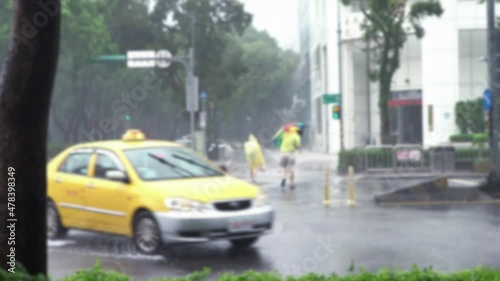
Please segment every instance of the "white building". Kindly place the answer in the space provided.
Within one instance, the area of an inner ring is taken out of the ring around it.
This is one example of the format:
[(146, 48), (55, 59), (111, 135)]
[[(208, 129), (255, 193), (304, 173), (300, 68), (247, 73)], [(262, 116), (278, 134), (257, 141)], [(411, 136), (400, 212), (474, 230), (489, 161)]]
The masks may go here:
[[(439, 18), (432, 17), (424, 19), (425, 36), (420, 40), (411, 35), (401, 53), (401, 65), (393, 79), (390, 107), (392, 136), (395, 143), (414, 143), (429, 146), (446, 143), (450, 135), (458, 132), (455, 122), (455, 105), (458, 101), (481, 97), (487, 85), (487, 64), (479, 59), (487, 55), (486, 5), (474, 0), (440, 0), (445, 13)], [(359, 27), (364, 18), (358, 7), (340, 5), (342, 49), (342, 90), (339, 86), (339, 69), (337, 0), (300, 0), (302, 5), (308, 5), (309, 19), (309, 44), (311, 112), (312, 131), (315, 150), (335, 153), (340, 150), (340, 121), (332, 119), (332, 105), (322, 105), (322, 94), (343, 92), (342, 112), (345, 149), (360, 147), (370, 144), (380, 144), (380, 122), (378, 102), (378, 84), (369, 81), (367, 65), (376, 65), (365, 50), (365, 44), (361, 39), (362, 32)]]

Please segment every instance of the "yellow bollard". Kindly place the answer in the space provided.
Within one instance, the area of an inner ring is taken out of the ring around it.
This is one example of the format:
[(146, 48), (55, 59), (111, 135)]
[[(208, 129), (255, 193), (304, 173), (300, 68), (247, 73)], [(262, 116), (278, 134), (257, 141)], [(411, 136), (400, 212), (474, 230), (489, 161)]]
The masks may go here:
[(354, 187), (354, 171), (353, 166), (349, 166), (348, 170), (349, 178), (349, 185), (348, 189), (349, 193), (349, 197), (348, 204), (351, 206), (355, 204)]
[(323, 200), (324, 205), (328, 207), (330, 204), (329, 186), (329, 166), (325, 167), (325, 178), (324, 195), (324, 202)]

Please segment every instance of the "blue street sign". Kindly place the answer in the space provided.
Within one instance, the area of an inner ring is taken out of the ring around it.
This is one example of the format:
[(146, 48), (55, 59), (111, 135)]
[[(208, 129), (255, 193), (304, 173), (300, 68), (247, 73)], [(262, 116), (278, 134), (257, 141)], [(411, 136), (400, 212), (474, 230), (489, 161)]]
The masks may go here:
[(489, 111), (491, 110), (492, 102), (491, 103), (492, 98), (492, 94), (490, 90), (488, 89), (487, 88), (484, 92), (483, 99), (483, 106), (484, 110)]
[(206, 99), (207, 98), (207, 94), (204, 90), (200, 95), (201, 100), (202, 99)]

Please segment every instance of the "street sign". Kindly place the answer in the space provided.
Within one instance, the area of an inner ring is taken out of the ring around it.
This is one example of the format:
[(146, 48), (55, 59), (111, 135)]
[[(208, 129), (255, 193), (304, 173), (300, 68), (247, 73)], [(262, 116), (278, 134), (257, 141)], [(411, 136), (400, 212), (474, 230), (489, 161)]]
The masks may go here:
[(127, 56), (125, 55), (120, 54), (116, 54), (114, 55), (105, 55), (94, 57), (91, 58), (90, 61), (95, 62), (123, 62), (127, 61)]
[(341, 94), (324, 94), (323, 97), (323, 104), (329, 104), (336, 103), (340, 103), (341, 98), (340, 95)]
[(483, 97), (483, 106), (484, 110), (489, 111), (491, 110), (492, 102), (491, 103), (492, 97), (492, 92), (488, 89), (487, 88), (484, 92)]
[(187, 111), (193, 112), (198, 111), (199, 107), (198, 88), (198, 77), (188, 76), (186, 87), (186, 101)]
[(148, 50), (144, 51), (128, 51), (127, 54), (127, 67), (130, 68), (151, 68), (155, 67), (156, 63), (156, 52), (153, 50)]
[(201, 100), (202, 99), (206, 99), (207, 98), (207, 94), (204, 90), (200, 95)]
[(167, 59), (171, 59), (172, 55), (171, 54), (168, 50), (159, 50), (156, 54), (156, 65), (160, 68), (167, 68), (172, 63)]

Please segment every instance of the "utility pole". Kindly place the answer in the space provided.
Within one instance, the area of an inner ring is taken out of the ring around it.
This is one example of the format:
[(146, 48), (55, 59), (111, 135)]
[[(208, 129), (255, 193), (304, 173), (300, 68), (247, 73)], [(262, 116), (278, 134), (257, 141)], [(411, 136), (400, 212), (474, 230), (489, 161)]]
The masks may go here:
[(491, 118), (490, 143), (492, 154), (492, 158), (495, 168), (495, 177), (498, 179), (500, 168), (498, 147), (497, 112), (497, 97), (498, 93), (497, 74), (497, 65), (498, 57), (496, 48), (497, 48), (496, 28), (495, 21), (495, 0), (487, 0), (487, 16), (488, 38), (488, 56), (489, 78), (489, 88), (492, 93), (491, 106), (491, 112), (490, 110)]
[(338, 24), (337, 28), (338, 42), (338, 65), (339, 75), (338, 80), (340, 100), (339, 99), (340, 110), (341, 112), (339, 121), (340, 123), (340, 141), (341, 151), (345, 150), (344, 149), (343, 122), (343, 96), (344, 96), (342, 92), (343, 89), (342, 84), (343, 86), (342, 79), (342, 52), (341, 29), (341, 15), (340, 8), (341, 10), (340, 0), (338, 0), (337, 3), (337, 16)]
[(207, 93), (204, 90), (200, 95), (202, 106), (200, 118), (200, 126), (202, 131), (203, 139), (203, 147), (202, 151), (205, 155), (207, 152), (208, 144), (207, 132), (208, 116), (206, 108)]
[(370, 42), (368, 39), (367, 44), (366, 54), (367, 64), (367, 118), (368, 116), (367, 121), (368, 141), (368, 145), (372, 144), (371, 125), (371, 88), (370, 90), (371, 82), (369, 73), (370, 71), (370, 59), (371, 61), (370, 54)]
[[(194, 70), (195, 60), (194, 56), (195, 50), (195, 21), (196, 19), (194, 13), (191, 17), (191, 47), (189, 51), (189, 64), (188, 83), (191, 83), (189, 89), (194, 89), (198, 88), (194, 85), (192, 83), (195, 83), (194, 74)], [(195, 140), (194, 117), (194, 110), (190, 110), (190, 124), (191, 142), (191, 146), (194, 151), (195, 148)], [(196, 93), (192, 93), (196, 95), (195, 96), (191, 98), (195, 98), (198, 99), (198, 94)]]

